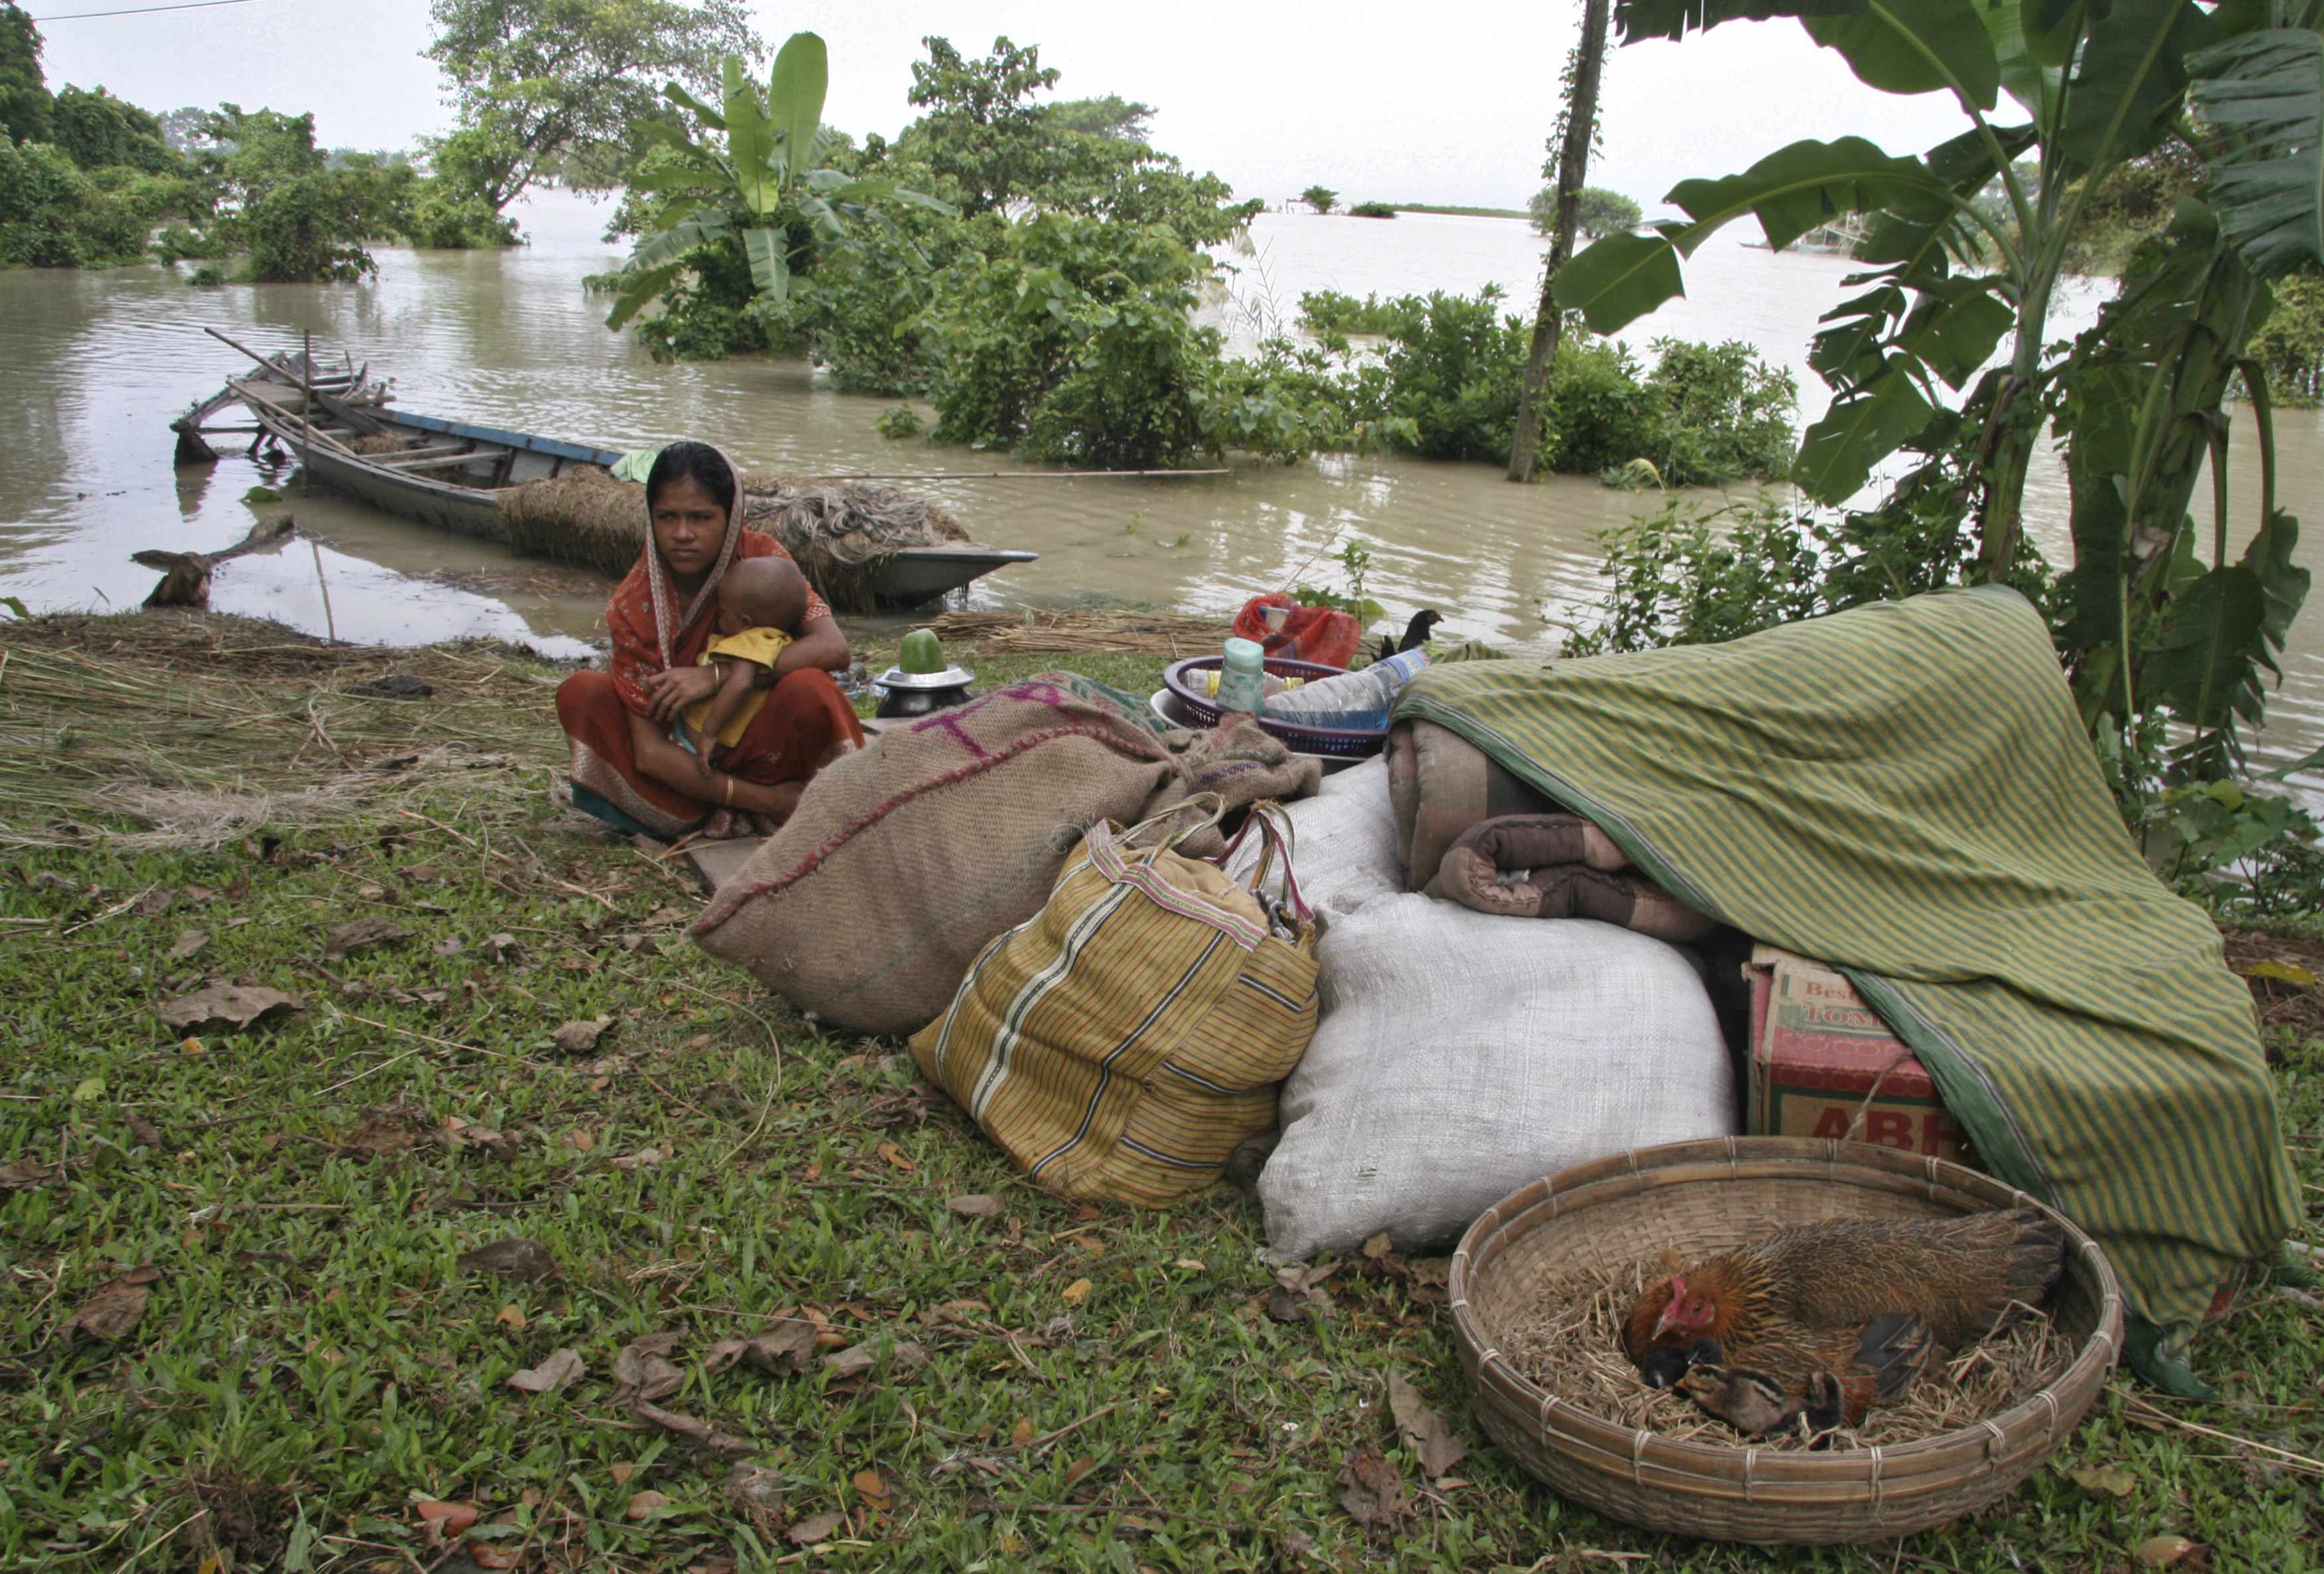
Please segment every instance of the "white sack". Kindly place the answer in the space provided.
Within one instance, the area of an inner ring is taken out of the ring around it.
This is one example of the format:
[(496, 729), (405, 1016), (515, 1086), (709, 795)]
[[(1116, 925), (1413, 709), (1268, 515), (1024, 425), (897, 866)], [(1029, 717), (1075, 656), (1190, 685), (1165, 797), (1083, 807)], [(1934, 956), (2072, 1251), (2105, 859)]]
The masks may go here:
[[(1374, 898), (1398, 893), (1404, 890), (1404, 872), (1396, 852), (1393, 809), (1388, 793), (1386, 760), (1375, 758), (1323, 778), (1319, 794), (1286, 805), (1294, 838), (1293, 863), (1302, 897), (1329, 925)], [(1260, 839), (1254, 832), (1228, 863), (1230, 873), (1246, 878), (1257, 862)], [(1273, 893), (1277, 876), (1270, 871), (1265, 889)]]
[[(1591, 920), (1525, 920), (1483, 913), (1421, 894), (1395, 893), (1361, 899), (1354, 911), (1332, 912), (1319, 948), (1321, 1016), (1314, 1042), (1280, 1097), (1281, 1138), (1259, 1180), (1272, 1259), (1294, 1263), (1324, 1250), (1350, 1250), (1382, 1228), (1406, 1252), (1448, 1247), (1485, 1208), (1530, 1181), (1632, 1147), (1734, 1134), (1738, 1117), (1733, 1069), (1705, 989), (1690, 958), (1667, 943)], [(1396, 868), (1391, 828), (1387, 863)]]

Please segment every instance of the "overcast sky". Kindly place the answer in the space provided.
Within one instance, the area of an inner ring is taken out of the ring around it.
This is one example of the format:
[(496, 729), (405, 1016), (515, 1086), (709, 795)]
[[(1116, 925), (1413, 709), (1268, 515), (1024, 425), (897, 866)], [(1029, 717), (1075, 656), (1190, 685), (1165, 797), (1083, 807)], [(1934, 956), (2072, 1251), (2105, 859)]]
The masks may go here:
[[(758, 5), (759, 27), (772, 43), (802, 26), (821, 32), (831, 49), (832, 85), (825, 119), (853, 134), (894, 133), (912, 116), (905, 97), (921, 35), (940, 32), (973, 55), (1004, 33), (1062, 70), (1059, 96), (1119, 95), (1156, 106), (1155, 144), (1231, 181), (1240, 194), (1278, 200), (1317, 181), (1360, 199), (1518, 206), (1537, 188), (1563, 60), (1578, 28), (1580, 0), (1423, 7), (1364, 0), (1177, 1), (1159, 5), (859, 0), (850, 5)], [(429, 38), (426, 0), (250, 0), (221, 8), (45, 23), (50, 85), (99, 85), (154, 111), (226, 101), (315, 115), (327, 145), (398, 148), (448, 122), (436, 69), (419, 55)], [(1654, 205), (1680, 178), (1729, 173), (1794, 139), (1866, 134), (1893, 153), (1917, 153), (1962, 126), (1946, 97), (1894, 98), (1858, 85), (1835, 57), (1811, 45), (1795, 23), (1731, 23), (1682, 45), (1653, 43), (1611, 51), (1605, 85), (1605, 154), (1591, 178)], [(137, 5), (141, 0), (26, 0), (35, 17)]]

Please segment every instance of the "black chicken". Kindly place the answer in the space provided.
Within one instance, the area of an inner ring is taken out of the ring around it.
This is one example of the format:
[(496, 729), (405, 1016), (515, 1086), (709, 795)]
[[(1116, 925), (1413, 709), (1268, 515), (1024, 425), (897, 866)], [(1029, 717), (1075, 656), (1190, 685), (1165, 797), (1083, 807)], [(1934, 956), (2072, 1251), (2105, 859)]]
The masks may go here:
[(1429, 642), (1434, 626), (1443, 621), (1442, 615), (1434, 610), (1423, 608), (1410, 619), (1399, 643), (1392, 643), (1385, 634), (1379, 638), (1372, 653), (1373, 662), (1385, 661), (1397, 654), (1416, 649)]

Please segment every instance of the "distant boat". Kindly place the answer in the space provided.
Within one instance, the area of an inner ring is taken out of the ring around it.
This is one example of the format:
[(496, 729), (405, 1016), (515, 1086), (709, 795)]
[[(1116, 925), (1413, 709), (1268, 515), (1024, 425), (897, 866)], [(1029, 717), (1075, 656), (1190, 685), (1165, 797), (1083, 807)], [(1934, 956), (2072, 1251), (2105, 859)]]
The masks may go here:
[[(307, 367), (300, 356), (253, 356), (262, 363), (253, 374), (227, 378), (226, 388), (175, 421), (183, 458), (188, 440), (216, 430), (202, 423), (230, 403), (244, 405), (257, 424), (252, 449), (269, 438), (299, 456), (315, 480), (336, 491), (395, 515), (553, 559), (610, 569), (604, 544), (576, 526), (567, 551), (553, 539), (512, 541), (503, 516), (499, 494), (525, 483), (565, 476), (582, 467), (608, 471), (624, 457), (619, 452), (559, 440), (384, 408), (386, 394), (347, 358), (338, 370)], [(1035, 551), (995, 549), (965, 541), (937, 545), (904, 547), (867, 566), (862, 587), (875, 604), (908, 607), (936, 599), (995, 569), (1036, 560)], [(314, 420), (305, 420), (311, 389)]]

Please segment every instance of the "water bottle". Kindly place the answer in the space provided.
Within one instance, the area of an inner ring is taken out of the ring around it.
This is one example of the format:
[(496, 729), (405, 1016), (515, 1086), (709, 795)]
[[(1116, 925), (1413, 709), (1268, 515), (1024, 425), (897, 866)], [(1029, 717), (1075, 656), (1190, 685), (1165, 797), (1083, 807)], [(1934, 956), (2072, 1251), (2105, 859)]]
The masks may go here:
[(1262, 714), (1266, 705), (1263, 649), (1256, 641), (1232, 636), (1225, 642), (1222, 663), (1216, 697), (1216, 704), (1221, 713), (1241, 712), (1256, 716)]
[(1278, 696), (1270, 705), (1269, 713), (1277, 720), (1345, 730), (1379, 730), (1388, 726), (1389, 708), (1397, 692), (1429, 662), (1425, 651), (1416, 649), (1376, 662), (1360, 671), (1339, 674), (1308, 683), (1296, 693)]

